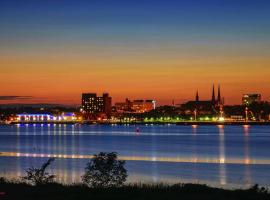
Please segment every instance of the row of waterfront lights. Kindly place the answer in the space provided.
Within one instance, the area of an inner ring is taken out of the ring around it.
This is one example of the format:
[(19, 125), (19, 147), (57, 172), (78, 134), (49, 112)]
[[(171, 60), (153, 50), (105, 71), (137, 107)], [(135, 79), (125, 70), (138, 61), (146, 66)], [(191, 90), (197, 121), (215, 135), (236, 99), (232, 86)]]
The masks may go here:
[(36, 122), (43, 121), (73, 121), (80, 120), (80, 117), (76, 117), (75, 114), (66, 115), (56, 116), (51, 115), (47, 114), (20, 114), (18, 115), (17, 116), (17, 120), (18, 122), (33, 121), (38, 121)]
[(152, 118), (154, 117), (148, 118), (144, 118), (144, 122), (172, 122), (177, 121), (175, 122), (180, 121), (224, 121), (226, 120), (222, 117), (211, 117), (205, 116), (207, 117), (201, 117), (195, 120), (193, 117), (189, 117), (191, 118), (188, 120), (178, 117), (166, 117)]

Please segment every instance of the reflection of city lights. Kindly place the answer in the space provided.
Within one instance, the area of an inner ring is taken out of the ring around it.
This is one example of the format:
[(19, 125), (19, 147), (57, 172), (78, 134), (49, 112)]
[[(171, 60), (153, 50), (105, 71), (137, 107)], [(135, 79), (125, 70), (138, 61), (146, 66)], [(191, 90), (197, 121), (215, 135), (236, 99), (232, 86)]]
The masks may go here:
[(224, 127), (224, 125), (218, 125), (218, 128), (223, 129)]
[[(220, 150), (220, 154), (219, 158), (215, 158), (207, 157), (209, 158), (201, 157), (166, 157), (152, 156), (148, 157), (140, 156), (120, 156), (119, 158), (120, 160), (137, 161), (145, 161), (166, 162), (187, 163), (203, 163), (224, 164), (245, 164), (249, 165), (253, 164), (268, 165), (270, 164), (270, 160), (268, 159), (252, 159), (248, 158), (248, 157), (244, 159), (230, 158), (226, 158), (225, 155), (225, 150), (223, 146)], [(87, 155), (65, 154), (57, 154), (29, 153), (7, 152), (1, 152), (1, 156), (10, 157), (30, 157), (43, 158), (47, 157), (62, 158), (86, 159), (91, 159), (94, 157), (91, 155)], [(222, 168), (222, 176), (226, 176), (225, 171), (224, 172)]]
[(198, 125), (192, 125), (192, 128), (197, 128)]
[(152, 157), (151, 160), (152, 161), (157, 161), (157, 158), (156, 157)]
[(247, 135), (249, 134), (249, 127), (251, 126), (247, 125), (243, 125), (244, 130), (244, 134)]
[(225, 162), (225, 158), (220, 158), (220, 164), (224, 164)]
[(251, 163), (249, 158), (246, 158), (244, 161), (245, 164), (248, 165)]

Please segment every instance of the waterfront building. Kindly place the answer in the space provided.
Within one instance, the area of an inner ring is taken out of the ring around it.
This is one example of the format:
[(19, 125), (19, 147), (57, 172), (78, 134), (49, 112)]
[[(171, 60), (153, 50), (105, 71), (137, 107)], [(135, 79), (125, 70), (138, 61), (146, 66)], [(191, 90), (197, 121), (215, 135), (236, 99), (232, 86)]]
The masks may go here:
[(78, 117), (74, 114), (76, 113), (62, 113), (61, 115), (43, 114), (29, 114), (26, 113), (22, 114), (17, 114), (16, 116), (16, 120), (14, 121), (21, 123), (46, 123), (63, 122), (74, 122), (80, 120), (80, 117)]
[(244, 115), (231, 115), (230, 118), (232, 121), (245, 121), (244, 117), (242, 116)]
[(115, 109), (117, 113), (141, 113), (148, 112), (156, 108), (156, 102), (153, 100), (136, 100), (132, 101), (128, 99), (127, 98), (125, 102), (119, 102), (115, 103)]
[(119, 113), (130, 112), (132, 112), (132, 103), (127, 97), (125, 101), (126, 102), (116, 102), (115, 105), (115, 111)]
[(82, 111), (84, 114), (86, 118), (95, 118), (99, 117), (104, 118), (109, 118), (111, 114), (111, 109), (112, 99), (109, 95), (108, 93), (103, 93), (103, 95), (99, 97), (96, 93), (83, 93), (82, 96)]
[(154, 109), (155, 109), (155, 101), (153, 100), (134, 100), (132, 104), (132, 110), (136, 113), (141, 113), (148, 112)]
[(259, 103), (261, 102), (261, 94), (244, 94), (242, 98), (242, 105), (248, 106), (251, 105), (251, 104), (256, 102)]

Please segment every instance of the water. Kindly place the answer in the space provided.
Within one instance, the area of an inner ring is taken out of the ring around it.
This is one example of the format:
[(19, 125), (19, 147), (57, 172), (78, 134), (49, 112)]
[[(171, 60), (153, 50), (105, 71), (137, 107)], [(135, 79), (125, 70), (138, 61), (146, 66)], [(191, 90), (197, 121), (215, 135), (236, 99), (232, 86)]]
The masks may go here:
[[(269, 187), (270, 183), (270, 131), (268, 126), (188, 126), (166, 125), (143, 125), (137, 126), (133, 125), (126, 126), (120, 125), (59, 125), (49, 124), (40, 125), (18, 125), (0, 126), (0, 175), (9, 178), (18, 178), (24, 175), (26, 169), (32, 166), (39, 167), (50, 155), (57, 158), (48, 171), (57, 175), (57, 181), (64, 183), (79, 182), (91, 155), (104, 151), (109, 152), (115, 151), (119, 153), (120, 158), (125, 159), (129, 177), (128, 182), (160, 182), (175, 183), (179, 182), (200, 183), (224, 187), (248, 187), (256, 183)], [(140, 132), (135, 132), (139, 126)]]

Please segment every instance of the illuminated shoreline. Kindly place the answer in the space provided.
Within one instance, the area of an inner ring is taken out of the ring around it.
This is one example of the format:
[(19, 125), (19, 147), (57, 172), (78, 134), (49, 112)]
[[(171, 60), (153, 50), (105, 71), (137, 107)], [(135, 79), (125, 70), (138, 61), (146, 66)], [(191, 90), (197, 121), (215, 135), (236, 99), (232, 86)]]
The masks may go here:
[(68, 122), (62, 121), (56, 122), (44, 121), (42, 122), (15, 122), (7, 123), (12, 125), (23, 124), (83, 124), (90, 125), (94, 124), (103, 125), (124, 125), (128, 124), (135, 125), (160, 125), (165, 124), (165, 125), (169, 124), (182, 125), (186, 126), (199, 125), (241, 125), (239, 126), (244, 125), (242, 126), (249, 125), (265, 125), (270, 126), (270, 121), (259, 122), (259, 121), (236, 122), (226, 121), (222, 122), (202, 121), (191, 121), (173, 122), (175, 121), (169, 122), (170, 121), (162, 122), (155, 122), (157, 121), (149, 122), (104, 122), (94, 121), (84, 122), (72, 121)]

